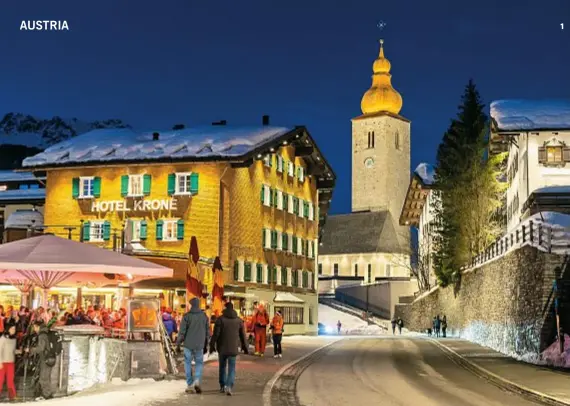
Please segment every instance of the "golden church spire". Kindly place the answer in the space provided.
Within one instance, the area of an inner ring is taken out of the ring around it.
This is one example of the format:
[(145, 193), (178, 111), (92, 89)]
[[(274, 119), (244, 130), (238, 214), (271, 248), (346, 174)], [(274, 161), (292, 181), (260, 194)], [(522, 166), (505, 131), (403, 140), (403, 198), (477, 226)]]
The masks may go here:
[(363, 114), (371, 114), (381, 112), (387, 112), (397, 114), (400, 112), (403, 103), (401, 95), (392, 87), (390, 70), (391, 66), (390, 62), (384, 55), (383, 40), (380, 40), (380, 49), (378, 58), (374, 62), (373, 66), (372, 85), (370, 89), (364, 94), (361, 103), (361, 109)]

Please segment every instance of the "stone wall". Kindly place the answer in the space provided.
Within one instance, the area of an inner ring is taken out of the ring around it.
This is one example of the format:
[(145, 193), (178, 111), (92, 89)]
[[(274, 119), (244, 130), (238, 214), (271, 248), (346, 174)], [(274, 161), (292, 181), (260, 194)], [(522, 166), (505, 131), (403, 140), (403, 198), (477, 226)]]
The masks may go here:
[[(411, 304), (400, 304), (396, 306), (396, 315), (403, 318), (406, 328), (415, 331), (424, 331), (431, 326), (433, 317), (447, 315), (449, 333), (489, 347), (508, 355), (531, 361), (543, 350), (554, 341), (556, 335), (552, 289), (554, 280), (558, 278), (560, 287), (565, 290), (570, 286), (570, 270), (566, 258), (558, 255), (545, 253), (527, 246), (483, 266), (464, 272), (460, 284), (444, 288), (437, 288), (419, 297)], [(564, 293), (561, 303), (561, 323), (564, 331), (570, 331), (570, 320), (568, 316), (570, 309), (568, 294)]]

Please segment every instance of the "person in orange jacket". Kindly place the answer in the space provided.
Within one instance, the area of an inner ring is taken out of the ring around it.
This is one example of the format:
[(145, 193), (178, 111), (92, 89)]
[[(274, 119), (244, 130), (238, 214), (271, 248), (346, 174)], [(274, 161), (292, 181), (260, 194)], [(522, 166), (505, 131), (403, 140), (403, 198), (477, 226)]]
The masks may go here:
[(254, 316), (254, 320), (255, 348), (255, 355), (264, 356), (265, 349), (266, 345), (267, 333), (267, 327), (269, 323), (269, 317), (265, 308), (261, 303), (258, 309)]
[(281, 348), (282, 335), (284, 331), (283, 327), (284, 323), (283, 318), (279, 311), (276, 311), (271, 323), (270, 329), (272, 330), (272, 334), (274, 353), (274, 358), (282, 358), (282, 346)]

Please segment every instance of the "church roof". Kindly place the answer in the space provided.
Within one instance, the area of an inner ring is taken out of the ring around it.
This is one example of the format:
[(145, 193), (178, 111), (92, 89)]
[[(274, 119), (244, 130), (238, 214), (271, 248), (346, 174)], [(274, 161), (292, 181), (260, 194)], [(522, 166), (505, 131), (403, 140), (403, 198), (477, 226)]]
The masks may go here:
[(392, 216), (388, 211), (381, 211), (377, 212), (359, 212), (347, 214), (328, 216), (324, 229), (322, 240), (322, 246), (319, 247), (319, 255), (349, 254), (366, 253), (404, 253), (405, 251), (400, 245)]

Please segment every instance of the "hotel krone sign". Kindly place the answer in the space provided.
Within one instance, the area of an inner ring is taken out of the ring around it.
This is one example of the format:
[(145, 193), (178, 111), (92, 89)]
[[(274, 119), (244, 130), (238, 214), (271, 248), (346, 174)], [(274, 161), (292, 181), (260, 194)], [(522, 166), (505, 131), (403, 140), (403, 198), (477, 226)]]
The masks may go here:
[(176, 200), (172, 199), (145, 199), (143, 200), (121, 200), (99, 201), (93, 201), (91, 207), (91, 211), (99, 213), (108, 212), (144, 212), (164, 210), (177, 210)]

